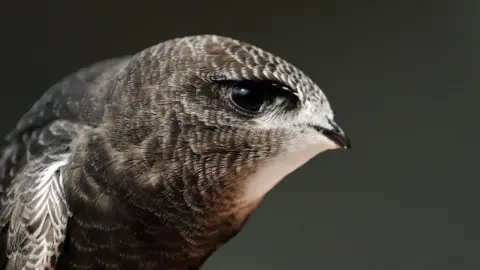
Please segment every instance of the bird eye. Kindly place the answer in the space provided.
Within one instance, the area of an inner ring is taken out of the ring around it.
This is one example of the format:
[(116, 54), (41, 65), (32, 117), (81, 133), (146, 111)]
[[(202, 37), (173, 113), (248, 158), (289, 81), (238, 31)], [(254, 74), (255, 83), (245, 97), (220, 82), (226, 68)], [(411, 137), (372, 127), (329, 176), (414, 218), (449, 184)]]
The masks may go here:
[(239, 85), (232, 88), (230, 95), (231, 101), (240, 109), (250, 113), (257, 113), (262, 112), (266, 105), (267, 105), (273, 101), (274, 97), (273, 93), (269, 93), (268, 89), (258, 88), (249, 88), (245, 86)]
[(299, 104), (299, 99), (289, 87), (280, 84), (276, 82), (268, 81), (263, 81), (245, 80), (241, 81), (225, 80), (220, 80), (213, 82), (226, 90), (224, 93), (230, 104), (236, 111), (251, 116), (257, 115), (266, 111), (266, 110), (283, 107), (286, 110), (290, 110), (297, 107)]

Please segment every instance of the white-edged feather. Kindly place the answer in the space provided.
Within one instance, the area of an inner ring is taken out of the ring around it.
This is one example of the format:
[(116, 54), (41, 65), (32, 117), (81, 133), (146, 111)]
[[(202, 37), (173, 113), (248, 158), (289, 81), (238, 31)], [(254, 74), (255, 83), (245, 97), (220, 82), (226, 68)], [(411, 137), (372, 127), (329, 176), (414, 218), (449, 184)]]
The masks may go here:
[(29, 162), (17, 176), (13, 179), (12, 184), (15, 188), (9, 191), (6, 199), (14, 203), (3, 209), (2, 218), (10, 216), (9, 232), (7, 242), (7, 256), (9, 261), (6, 269), (44, 269), (51, 266), (51, 258), (58, 253), (58, 248), (64, 239), (67, 221), (69, 214), (65, 196), (63, 170), (69, 161), (70, 153), (62, 149), (51, 152)]

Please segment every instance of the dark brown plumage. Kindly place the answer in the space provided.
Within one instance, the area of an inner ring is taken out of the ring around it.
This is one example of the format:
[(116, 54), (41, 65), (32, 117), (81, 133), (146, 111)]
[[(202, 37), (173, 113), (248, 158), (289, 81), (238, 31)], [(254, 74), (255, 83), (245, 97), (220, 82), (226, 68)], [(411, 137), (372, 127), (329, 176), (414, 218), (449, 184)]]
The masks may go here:
[[(342, 130), (335, 124), (330, 106), (323, 92), (302, 72), (284, 60), (251, 45), (225, 37), (202, 35), (170, 40), (145, 50), (134, 56), (101, 63), (73, 74), (52, 88), (20, 121), (17, 127), (9, 136), (10, 144), (4, 152), (0, 166), (2, 193), (0, 224), (3, 228), (1, 252), (10, 256), (2, 261), (7, 269), (18, 269), (15, 265), (29, 264), (29, 270), (56, 264), (57, 269), (198, 269), (213, 252), (238, 232), (269, 190), (284, 176), (321, 151), (350, 145)], [(21, 229), (7, 231), (8, 226)], [(27, 235), (34, 235), (35, 242)]]

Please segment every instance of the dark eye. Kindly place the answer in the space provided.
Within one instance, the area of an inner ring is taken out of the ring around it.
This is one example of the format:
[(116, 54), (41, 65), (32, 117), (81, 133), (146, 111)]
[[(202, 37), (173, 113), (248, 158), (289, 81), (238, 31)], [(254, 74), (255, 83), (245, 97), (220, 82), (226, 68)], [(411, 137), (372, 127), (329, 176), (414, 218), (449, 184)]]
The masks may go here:
[(247, 85), (237, 85), (232, 88), (230, 95), (231, 100), (236, 106), (242, 110), (252, 113), (258, 113), (264, 110), (266, 105), (272, 103), (275, 97), (273, 93), (267, 89), (259, 87), (250, 87)]
[(218, 80), (213, 83), (224, 89), (225, 98), (229, 101), (226, 101), (239, 112), (243, 113), (249, 116), (257, 115), (266, 111), (267, 110), (274, 110), (282, 108), (285, 110), (291, 110), (296, 108), (300, 105), (300, 101), (295, 93), (288, 86), (282, 85), (277, 82), (271, 81), (265, 81), (245, 80), (241, 81), (227, 80)]

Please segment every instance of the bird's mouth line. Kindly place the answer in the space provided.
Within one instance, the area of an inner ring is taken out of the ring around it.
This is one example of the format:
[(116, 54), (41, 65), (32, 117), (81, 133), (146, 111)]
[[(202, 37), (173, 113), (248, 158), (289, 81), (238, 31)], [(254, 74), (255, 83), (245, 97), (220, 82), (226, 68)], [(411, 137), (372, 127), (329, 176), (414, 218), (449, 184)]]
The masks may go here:
[(333, 129), (327, 129), (322, 127), (318, 125), (314, 125), (310, 124), (311, 125), (307, 125), (323, 135), (341, 148), (345, 149), (349, 149), (351, 148), (351, 144), (349, 139), (345, 134), (340, 128), (336, 126), (335, 125)]

